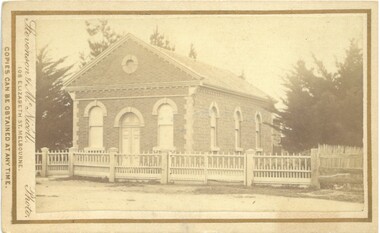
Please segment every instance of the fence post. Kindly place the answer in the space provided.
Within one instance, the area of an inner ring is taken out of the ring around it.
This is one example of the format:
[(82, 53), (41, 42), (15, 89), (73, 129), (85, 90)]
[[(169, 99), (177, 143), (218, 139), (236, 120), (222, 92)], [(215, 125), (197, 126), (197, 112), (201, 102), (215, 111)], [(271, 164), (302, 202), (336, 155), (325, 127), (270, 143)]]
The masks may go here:
[(47, 162), (48, 158), (48, 154), (49, 150), (47, 147), (43, 147), (42, 149), (41, 147), (41, 158), (42, 156), (41, 160), (42, 158), (41, 164), (42, 162), (41, 167), (41, 176), (43, 177), (47, 177), (48, 175), (48, 169), (47, 171), (48, 167), (47, 165), (48, 161)]
[(319, 165), (320, 161), (319, 158), (318, 149), (316, 148), (312, 149), (311, 150), (311, 186), (315, 188), (320, 189), (319, 174)]
[(254, 151), (256, 150), (250, 149), (246, 151), (246, 166), (245, 170), (246, 174), (245, 185), (247, 186), (251, 186), (253, 182), (254, 176), (253, 177), (254, 164), (254, 160), (253, 156), (254, 156), (256, 152)]
[(161, 150), (161, 178), (160, 183), (163, 184), (167, 184), (168, 182), (168, 176), (169, 171), (168, 167), (169, 151), (167, 150)]
[(74, 175), (74, 153), (77, 152), (78, 148), (76, 147), (71, 147), (70, 149), (69, 147), (68, 160), (68, 165), (69, 177), (73, 177)]
[(109, 182), (115, 182), (115, 162), (116, 162), (115, 158), (116, 154), (118, 151), (118, 149), (114, 147), (113, 147), (109, 149)]
[(208, 182), (208, 158), (209, 154), (206, 152), (204, 156), (204, 184), (207, 184)]

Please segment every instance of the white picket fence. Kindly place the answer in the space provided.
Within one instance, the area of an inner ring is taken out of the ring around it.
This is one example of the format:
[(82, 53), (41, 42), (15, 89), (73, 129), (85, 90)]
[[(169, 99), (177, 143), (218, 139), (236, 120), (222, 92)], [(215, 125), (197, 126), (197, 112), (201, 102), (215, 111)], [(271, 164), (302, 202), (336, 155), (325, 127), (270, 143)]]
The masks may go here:
[(169, 181), (199, 181), (207, 183), (208, 180), (227, 182), (244, 182), (246, 177), (245, 173), (246, 169), (246, 156), (238, 154), (220, 154), (198, 153), (173, 153), (169, 155)]
[(41, 175), (42, 169), (42, 153), (41, 151), (37, 151), (35, 154), (35, 170), (37, 175)]
[(161, 174), (161, 154), (154, 152), (144, 152), (140, 154), (129, 154), (131, 155), (123, 154), (116, 154), (115, 177), (117, 179), (122, 179), (145, 180), (160, 180)]
[(109, 177), (110, 169), (109, 170), (110, 164), (110, 153), (103, 151), (77, 151), (73, 153), (73, 173), (75, 176), (90, 177)]
[(262, 155), (254, 155), (254, 163), (253, 170), (254, 176), (254, 183), (294, 184), (304, 184), (306, 185), (311, 183), (312, 174), (311, 165), (311, 156), (307, 156), (299, 154), (287, 154), (283, 155), (264, 154)]
[[(47, 175), (66, 175), (68, 172), (68, 167), (69, 163), (68, 156), (68, 151), (66, 150), (52, 150), (54, 151), (50, 151), (45, 155), (47, 156), (43, 156), (44, 152), (45, 151), (42, 151), (36, 152), (35, 157), (35, 166), (36, 172), (42, 175), (43, 170)], [(43, 164), (46, 164), (46, 169), (43, 169)]]
[(41, 152), (36, 152), (36, 173), (42, 176), (61, 175), (108, 178), (111, 183), (117, 180), (156, 180), (162, 183), (181, 182), (198, 182), (205, 183), (212, 181), (235, 183), (242, 183), (246, 185), (257, 184), (295, 184), (310, 185), (313, 183), (312, 156), (308, 155), (294, 154), (283, 154), (279, 155), (267, 154), (256, 154), (254, 150), (249, 150), (242, 154), (226, 153), (205, 153), (155, 152), (145, 152), (138, 154), (118, 154), (116, 148), (112, 148), (108, 151), (79, 151), (74, 149), (59, 151), (49, 151), (44, 147)]

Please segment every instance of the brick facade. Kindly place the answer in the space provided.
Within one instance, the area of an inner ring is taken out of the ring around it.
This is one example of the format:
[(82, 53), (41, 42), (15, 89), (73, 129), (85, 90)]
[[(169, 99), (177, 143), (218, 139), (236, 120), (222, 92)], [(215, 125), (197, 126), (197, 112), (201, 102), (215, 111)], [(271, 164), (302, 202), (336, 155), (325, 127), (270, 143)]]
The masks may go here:
[[(114, 126), (114, 122), (117, 114), (125, 107), (131, 107), (136, 109), (142, 114), (145, 125), (140, 130), (140, 147), (141, 151), (148, 151), (157, 146), (157, 115), (152, 114), (153, 108), (156, 102), (163, 98), (168, 98), (175, 102), (178, 109), (178, 113), (174, 115), (174, 145), (177, 150), (182, 151), (210, 151), (210, 122), (209, 109), (212, 102), (216, 102), (219, 110), (217, 141), (220, 151), (229, 152), (235, 151), (234, 124), (235, 126), (234, 113), (236, 108), (240, 107), (242, 113), (243, 119), (241, 123), (241, 146), (244, 150), (253, 148), (256, 149), (255, 126), (255, 121), (256, 113), (260, 113), (262, 117), (262, 140), (263, 144), (262, 148), (264, 152), (271, 152), (273, 147), (272, 143), (273, 137), (272, 132), (272, 128), (264, 123), (271, 123), (272, 116), (270, 112), (265, 109), (266, 105), (245, 97), (242, 97), (206, 88), (198, 88), (196, 92), (191, 96), (188, 95), (189, 89), (184, 87), (180, 88), (162, 88), (140, 91), (133, 90), (127, 91), (98, 91), (78, 92), (76, 96), (78, 104), (77, 109), (78, 119), (77, 130), (77, 139), (76, 143), (80, 149), (85, 149), (88, 145), (89, 118), (84, 116), (85, 107), (95, 100), (99, 101), (104, 105), (107, 110), (107, 116), (103, 117), (104, 123), (104, 139), (103, 144), (106, 149), (113, 147), (119, 148), (120, 138), (120, 129)], [(146, 95), (138, 95), (138, 93), (143, 93)]]
[[(244, 150), (256, 148), (255, 127), (255, 121), (256, 113), (260, 112), (263, 123), (271, 123), (272, 115), (266, 108), (267, 106), (264, 104), (246, 97), (241, 97), (223, 92), (209, 89), (207, 88), (200, 88), (194, 96), (194, 118), (193, 131), (194, 145), (193, 149), (197, 151), (210, 151), (210, 122), (209, 109), (212, 103), (215, 102), (219, 108), (220, 114), (218, 121), (217, 137), (218, 145), (221, 151), (227, 151), (231, 152), (235, 151), (234, 126), (235, 128), (234, 112), (236, 107), (240, 107), (242, 113), (243, 119), (241, 123), (241, 146)], [(262, 148), (264, 152), (272, 152), (272, 128), (266, 124), (262, 124)]]
[[(98, 63), (79, 78), (73, 81), (72, 85), (79, 86), (118, 85), (146, 83), (157, 82), (185, 81), (194, 80), (188, 73), (182, 71), (171, 64), (170, 64), (164, 59), (149, 51), (143, 46), (130, 39), (129, 41), (113, 51), (112, 53), (105, 57)], [(134, 73), (128, 74), (125, 73), (122, 68), (121, 61), (128, 54), (134, 54), (138, 59), (138, 68)]]
[[(140, 151), (151, 151), (158, 143), (158, 116), (153, 113), (154, 105), (165, 97), (175, 104), (177, 111), (174, 117), (174, 148), (179, 151), (210, 151), (211, 138), (209, 109), (212, 102), (218, 106), (219, 116), (217, 120), (217, 144), (221, 151), (230, 152), (235, 151), (235, 130), (234, 111), (238, 106), (241, 110), (243, 118), (241, 122), (241, 148), (245, 150), (251, 148), (256, 149), (255, 128), (255, 117), (258, 112), (262, 117), (262, 149), (266, 152), (272, 152), (272, 128), (264, 123), (272, 123), (272, 114), (267, 110), (273, 102), (260, 91), (236, 76), (201, 63), (187, 58), (169, 57), (174, 54), (163, 52), (130, 36), (115, 45), (111, 45), (112, 49), (100, 55), (91, 63), (80, 71), (69, 83), (67, 89), (70, 93), (74, 101), (73, 134), (73, 145), (81, 149), (88, 147), (89, 143), (89, 118), (85, 113), (92, 106), (101, 106), (106, 113), (103, 117), (103, 146), (105, 150), (113, 147), (120, 148), (121, 135), (119, 126), (115, 126), (115, 120), (124, 109), (134, 109), (145, 123), (140, 126)], [(122, 62), (127, 55), (136, 57), (138, 61), (137, 69), (131, 73), (124, 72)], [(223, 87), (214, 89), (213, 85), (224, 85)]]
[[(119, 148), (120, 136), (120, 128), (114, 127), (114, 123), (116, 116), (123, 108), (130, 107), (137, 109), (142, 115), (145, 123), (144, 127), (140, 127), (140, 151), (151, 151), (153, 147), (157, 147), (157, 115), (152, 114), (154, 104), (162, 98), (168, 98), (174, 101), (178, 109), (178, 113), (174, 115), (174, 146), (179, 150), (184, 151), (185, 137), (184, 138), (185, 129), (185, 121), (184, 117), (185, 111), (184, 107), (186, 102), (184, 95), (188, 93), (186, 88), (180, 88), (172, 89), (164, 88), (159, 91), (156, 88), (149, 96), (149, 91), (146, 91), (144, 96), (139, 96), (133, 95), (134, 92), (125, 91), (123, 97), (120, 98), (119, 93), (115, 92), (112, 98), (110, 93), (92, 91), (94, 92), (84, 92), (78, 95), (83, 98), (79, 98), (78, 111), (79, 116), (78, 129), (78, 143), (79, 150), (88, 147), (89, 118), (84, 116), (84, 110), (88, 104), (95, 100), (99, 101), (107, 108), (107, 115), (103, 119), (103, 135), (104, 133), (103, 144), (105, 149), (113, 147)], [(157, 95), (160, 91), (166, 93), (166, 95)], [(182, 92), (183, 96), (180, 96), (179, 92)], [(171, 94), (175, 94), (178, 96), (171, 96)]]

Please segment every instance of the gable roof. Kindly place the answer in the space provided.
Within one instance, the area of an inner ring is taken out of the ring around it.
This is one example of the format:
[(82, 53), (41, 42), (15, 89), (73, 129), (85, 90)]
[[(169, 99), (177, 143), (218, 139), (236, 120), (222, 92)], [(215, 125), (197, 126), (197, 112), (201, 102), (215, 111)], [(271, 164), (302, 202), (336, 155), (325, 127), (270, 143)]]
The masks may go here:
[(270, 98), (270, 96), (242, 78), (228, 70), (222, 69), (190, 58), (185, 56), (180, 55), (174, 52), (163, 49), (159, 49), (164, 53), (174, 58), (178, 62), (179, 62), (193, 70), (197, 73), (201, 74), (203, 78), (202, 81), (203, 84), (221, 88), (249, 95), (252, 95), (263, 98)]
[(264, 100), (269, 100), (273, 101), (271, 97), (245, 80), (230, 71), (218, 68), (199, 61), (194, 60), (185, 56), (180, 55), (174, 52), (161, 48), (153, 46), (145, 42), (129, 33), (117, 42), (111, 45), (104, 51), (94, 59), (86, 65), (77, 73), (65, 82), (65, 86), (72, 86), (74, 80), (79, 79), (81, 76), (94, 67), (112, 52), (129, 40), (133, 40), (150, 51), (156, 54), (173, 65), (175, 65), (183, 71), (191, 75), (195, 80), (199, 80), (202, 85), (226, 90), (255, 97)]

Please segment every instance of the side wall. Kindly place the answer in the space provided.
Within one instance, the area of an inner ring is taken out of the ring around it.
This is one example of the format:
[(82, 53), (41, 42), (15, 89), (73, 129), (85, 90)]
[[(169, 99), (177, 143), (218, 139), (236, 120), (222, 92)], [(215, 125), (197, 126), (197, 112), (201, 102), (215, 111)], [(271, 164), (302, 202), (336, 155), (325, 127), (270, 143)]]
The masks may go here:
[(198, 89), (198, 90), (194, 96), (194, 109), (193, 138), (194, 142), (193, 146), (193, 150), (198, 151), (210, 151), (210, 136), (211, 138), (209, 109), (212, 103), (215, 102), (219, 109), (220, 116), (217, 121), (218, 126), (217, 131), (218, 131), (217, 136), (218, 146), (221, 151), (231, 152), (235, 151), (235, 125), (234, 114), (236, 107), (240, 107), (242, 113), (243, 119), (241, 123), (241, 146), (243, 150), (252, 149), (256, 149), (255, 126), (255, 121), (256, 113), (260, 112), (262, 119), (262, 148), (264, 152), (272, 152), (273, 147), (272, 144), (272, 128), (264, 123), (272, 123), (272, 113), (265, 108), (265, 104), (245, 97), (241, 97), (227, 93), (203, 87)]
[(153, 108), (156, 102), (164, 97), (174, 101), (178, 109), (178, 114), (174, 114), (174, 145), (177, 150), (184, 151), (185, 139), (185, 121), (184, 117), (185, 111), (185, 97), (188, 93), (188, 87), (173, 87), (171, 88), (132, 89), (126, 90), (89, 91), (76, 93), (76, 98), (78, 102), (78, 121), (77, 132), (72, 132), (77, 134), (77, 143), (79, 150), (88, 147), (89, 118), (84, 116), (84, 112), (87, 105), (95, 100), (100, 101), (105, 107), (107, 111), (107, 116), (103, 118), (103, 143), (105, 150), (114, 147), (119, 148), (119, 140), (120, 132), (118, 127), (114, 127), (114, 122), (117, 115), (121, 110), (127, 107), (132, 107), (138, 110), (142, 115), (145, 124), (140, 131), (140, 151), (150, 151), (157, 146), (157, 115), (152, 114)]

